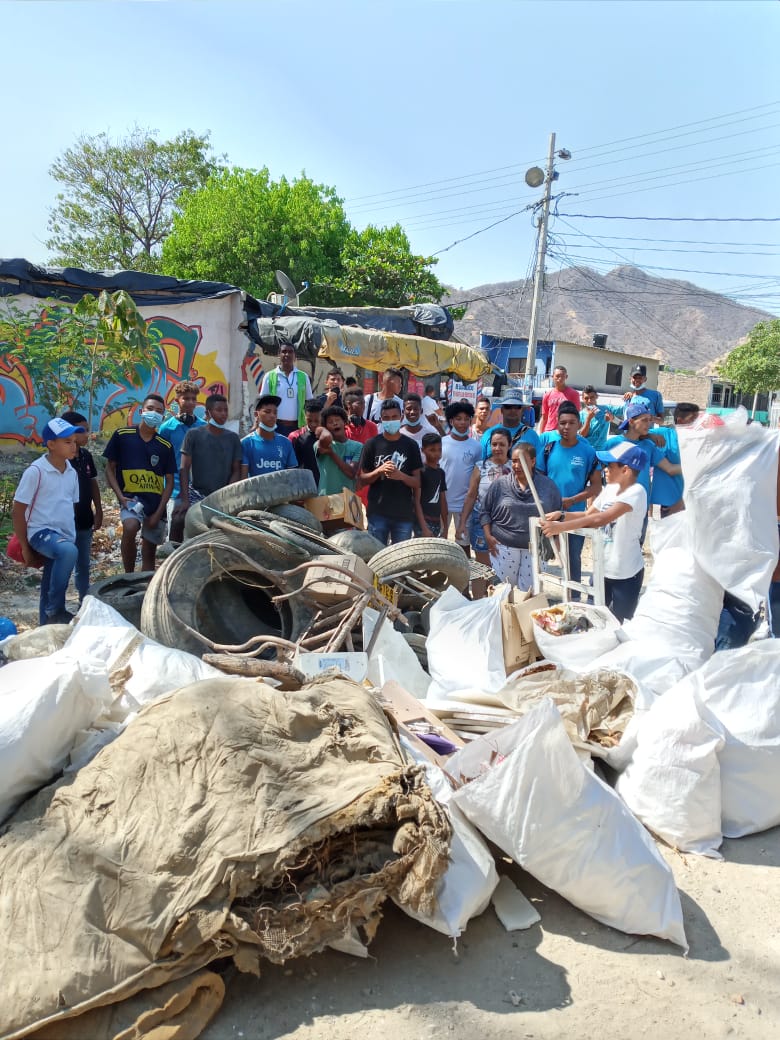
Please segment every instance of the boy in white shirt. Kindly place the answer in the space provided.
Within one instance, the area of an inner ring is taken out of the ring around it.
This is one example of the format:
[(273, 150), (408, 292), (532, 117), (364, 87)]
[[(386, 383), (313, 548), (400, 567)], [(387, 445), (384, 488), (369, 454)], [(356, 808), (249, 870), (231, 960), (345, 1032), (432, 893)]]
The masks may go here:
[(640, 541), (644, 521), (647, 511), (647, 497), (644, 487), (636, 481), (646, 462), (646, 455), (630, 441), (623, 441), (608, 451), (597, 452), (597, 457), (605, 466), (608, 483), (585, 513), (550, 513), (541, 526), (544, 534), (551, 536), (580, 528), (602, 528), (604, 532), (605, 564), (605, 598), (607, 606), (621, 623), (633, 617), (638, 601), (644, 574), (644, 563)]
[(69, 462), (79, 451), (74, 435), (85, 431), (60, 418), (54, 418), (43, 428), (42, 437), (48, 452), (26, 469), (21, 478), (14, 497), (12, 516), (14, 532), (19, 540), (24, 561), (29, 566), (35, 566), (37, 554), (45, 558), (41, 584), (39, 618), (40, 624), (67, 623), (74, 617), (65, 608), (65, 595), (77, 558), (74, 506), (79, 500), (78, 476)]

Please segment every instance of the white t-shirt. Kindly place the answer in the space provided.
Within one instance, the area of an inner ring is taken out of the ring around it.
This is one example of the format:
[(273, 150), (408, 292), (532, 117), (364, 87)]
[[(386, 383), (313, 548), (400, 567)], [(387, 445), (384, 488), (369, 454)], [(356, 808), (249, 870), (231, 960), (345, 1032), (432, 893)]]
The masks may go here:
[(431, 415), (439, 413), (440, 407), (439, 403), (427, 395), (422, 398), (422, 412), (425, 417), (429, 417)]
[[(367, 396), (364, 412), (364, 418), (370, 419), (379, 425), (381, 434), (381, 409), (382, 405), (386, 399), (379, 396), (379, 393), (373, 393)], [(403, 422), (403, 401), (399, 396), (395, 396), (391, 399), (398, 404)]]
[(432, 433), (438, 434), (438, 430), (424, 418), (422, 418), (419, 427), (414, 430), (403, 424), (401, 428), (401, 433), (415, 440), (418, 446), (422, 447), (422, 439), (425, 434)]
[(26, 510), (27, 530), (28, 539), (41, 529), (52, 529), (69, 541), (75, 542), (76, 537), (74, 511), (74, 505), (79, 499), (78, 477), (74, 468), (66, 464), (64, 472), (60, 471), (43, 456), (29, 466), (22, 476), (14, 496), (14, 500), (29, 507), (32, 503), (34, 508)]
[[(275, 392), (281, 399), (277, 413), (277, 419), (286, 422), (298, 421), (298, 400), (299, 370), (295, 366), (288, 376), (279, 366), (273, 371), (277, 371), (276, 391), (269, 389), (271, 372), (265, 374), (261, 383), (260, 396)], [(311, 399), (313, 395), (310, 381), (307, 374), (300, 372), (304, 380), (304, 400)]]
[(469, 436), (460, 441), (448, 434), (442, 440), (442, 453), (441, 466), (445, 473), (447, 485), (447, 501), (450, 513), (458, 513), (462, 511), (475, 464), (481, 459), (481, 444)]
[(630, 578), (637, 574), (644, 566), (640, 540), (642, 529), (647, 511), (647, 496), (644, 488), (639, 483), (635, 483), (620, 494), (618, 484), (607, 484), (593, 504), (599, 511), (604, 511), (618, 500), (631, 506), (631, 511), (623, 514), (615, 521), (601, 529), (604, 542), (605, 562), (605, 577), (616, 580)]

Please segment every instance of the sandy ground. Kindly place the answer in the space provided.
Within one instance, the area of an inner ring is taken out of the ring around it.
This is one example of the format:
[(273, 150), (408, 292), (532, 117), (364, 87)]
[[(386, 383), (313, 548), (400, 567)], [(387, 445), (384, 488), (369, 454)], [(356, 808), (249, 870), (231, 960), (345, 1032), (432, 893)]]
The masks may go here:
[(409, 1040), (442, 1037), (502, 1040), (506, 1037), (544, 1040), (614, 1038), (777, 1038), (780, 1029), (780, 827), (763, 834), (724, 843), (722, 862), (665, 851), (680, 890), (690, 953), (687, 958), (669, 943), (630, 936), (598, 924), (509, 862), (500, 865), (538, 909), (543, 921), (527, 931), (506, 933), (491, 908), (470, 923), (454, 954), (449, 940), (389, 908), (366, 961), (330, 952), (279, 967), (269, 966), (261, 979), (232, 972), (222, 1010), (202, 1036), (202, 1040), (274, 1040), (287, 1037), (297, 1040)]

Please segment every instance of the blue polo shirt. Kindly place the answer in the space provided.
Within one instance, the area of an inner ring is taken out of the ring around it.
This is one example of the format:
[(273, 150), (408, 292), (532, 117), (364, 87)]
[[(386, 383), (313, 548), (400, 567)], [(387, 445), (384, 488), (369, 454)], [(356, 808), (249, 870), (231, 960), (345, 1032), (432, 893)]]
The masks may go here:
[(174, 475), (174, 488), (173, 495), (178, 497), (180, 490), (179, 471), (181, 464), (181, 451), (185, 436), (189, 430), (206, 425), (205, 421), (194, 415), (193, 422), (189, 424), (183, 423), (178, 416), (171, 416), (162, 423), (159, 428), (159, 435), (171, 443), (175, 453), (176, 471)]
[[(647, 460), (645, 466), (639, 473), (637, 482), (644, 488), (649, 502), (651, 494), (650, 490), (651, 468), (657, 466), (658, 462), (666, 457), (666, 451), (657, 447), (649, 438), (629, 442), (641, 450), (645, 455)], [(608, 451), (613, 447), (630, 439), (619, 435), (608, 438), (604, 451)]]
[(283, 469), (293, 469), (298, 467), (298, 461), (291, 443), (287, 437), (275, 433), (273, 439), (267, 440), (256, 433), (252, 433), (241, 440), (242, 450), (242, 465), (248, 466), (248, 476), (254, 476)]
[(624, 417), (625, 409), (628, 404), (638, 404), (642, 403), (646, 404), (653, 416), (656, 417), (663, 415), (663, 398), (660, 392), (644, 386), (640, 392), (635, 394), (630, 400), (609, 409), (616, 416)]
[[(669, 475), (660, 469), (656, 469), (653, 474), (650, 504), (657, 504), (663, 506), (670, 506), (676, 504), (683, 496), (684, 484), (682, 475)], [(665, 454), (670, 463), (679, 465), (681, 460), (679, 449), (678, 435), (675, 427), (655, 427), (650, 432), (663, 436), (666, 443)]]
[[(596, 405), (596, 411), (591, 421), (588, 434), (582, 435), (595, 451), (602, 451), (610, 434), (610, 424), (606, 417), (608, 409), (604, 406)], [(580, 425), (584, 424), (589, 414), (586, 408), (580, 411)]]
[[(587, 485), (590, 474), (598, 465), (595, 451), (585, 438), (578, 436), (576, 445), (569, 447), (560, 444), (560, 435), (556, 430), (541, 434), (541, 451), (537, 458), (537, 468), (554, 482), (560, 492), (562, 498), (570, 497), (583, 491)], [(587, 504), (584, 500), (568, 507), (568, 511), (584, 511)]]
[[(498, 428), (507, 429), (512, 440), (523, 427), (523, 423), (511, 428), (503, 424), (499, 423), (485, 431), (481, 439), (482, 455), (483, 460), (489, 458), (491, 451), (490, 442), (490, 438), (493, 432)], [(529, 426), (519, 439), (519, 442), (530, 443), (535, 447), (538, 459), (541, 449), (539, 436), (533, 428)]]

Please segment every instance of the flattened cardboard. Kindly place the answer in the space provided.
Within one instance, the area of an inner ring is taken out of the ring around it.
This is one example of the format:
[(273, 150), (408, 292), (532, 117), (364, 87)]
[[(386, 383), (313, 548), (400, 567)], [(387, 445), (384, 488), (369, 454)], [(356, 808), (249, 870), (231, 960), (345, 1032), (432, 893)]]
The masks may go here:
[(548, 602), (546, 595), (532, 596), (530, 592), (524, 592), (514, 589), (501, 606), (502, 636), (505, 668), (508, 675), (541, 657), (535, 642), (533, 621), (531, 611), (547, 608)]

